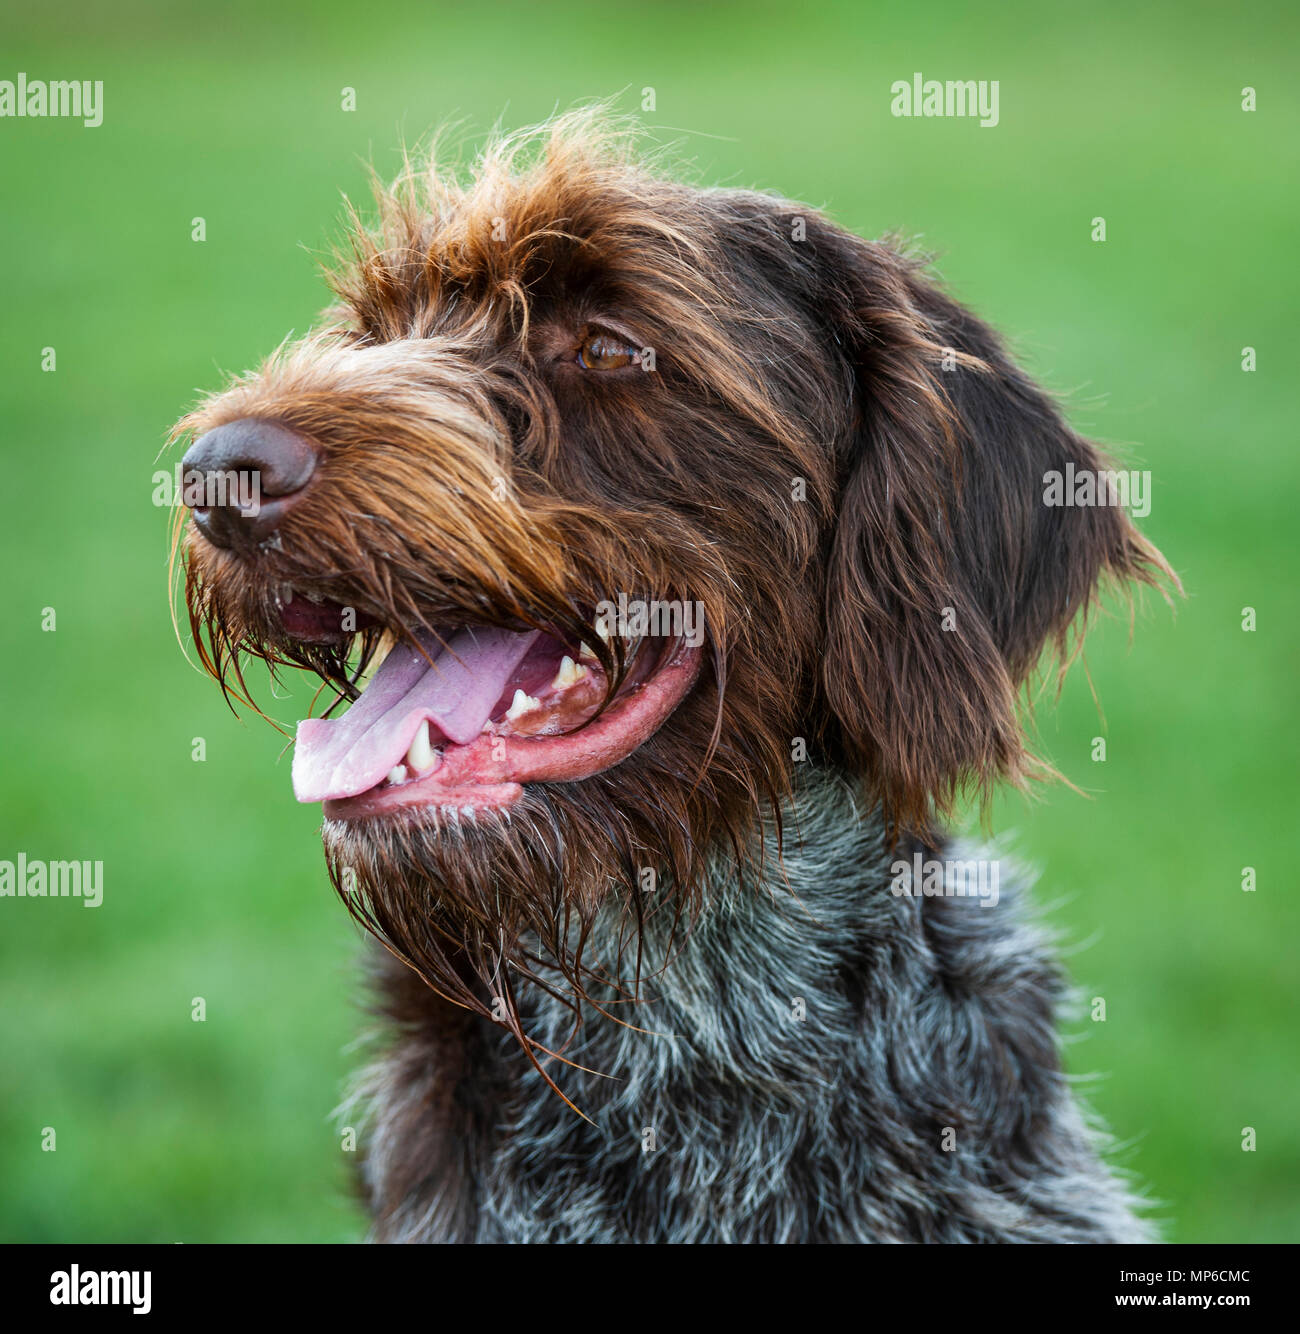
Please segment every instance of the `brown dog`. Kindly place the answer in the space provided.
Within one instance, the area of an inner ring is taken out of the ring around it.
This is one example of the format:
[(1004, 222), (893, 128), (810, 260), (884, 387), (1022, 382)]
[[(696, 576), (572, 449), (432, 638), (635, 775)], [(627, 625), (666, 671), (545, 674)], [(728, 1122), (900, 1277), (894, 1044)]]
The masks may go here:
[[(1051, 1032), (1055, 977), (1015, 918), (888, 896), (890, 856), (941, 847), (933, 822), (961, 792), (1030, 773), (1015, 701), (1046, 643), (1064, 660), (1101, 576), (1150, 582), (1168, 569), (1119, 507), (1045, 505), (1044, 476), (1109, 466), (1009, 359), (994, 333), (927, 280), (917, 263), (779, 197), (679, 185), (636, 163), (622, 139), (583, 115), (489, 149), (468, 185), (412, 169), (382, 201), (379, 231), (357, 225), (323, 326), (184, 418), (188, 467), (206, 477), (245, 469), (260, 478), (262, 506), (198, 505), (186, 540), (188, 609), (205, 666), (242, 696), (241, 653), (308, 668), (354, 699), (364, 670), (383, 663), (346, 716), (301, 725), (293, 768), (299, 799), (324, 802), (326, 853), (342, 898), (400, 963), (385, 984), (402, 1039), (380, 1071), (370, 1182), (381, 1235), (412, 1237), (1022, 1237), (1138, 1235), (1061, 1083)], [(778, 996), (819, 1000), (789, 1060), (757, 978)], [(649, 1166), (643, 1132), (657, 1119), (679, 1154), (676, 1167)], [(737, 904), (780, 900), (778, 921), (731, 920)], [(908, 1091), (891, 1065), (912, 1042), (922, 1071)], [(939, 1144), (950, 1124), (969, 1137), (964, 1157)], [(552, 1079), (588, 1121), (546, 1090)], [(873, 1139), (860, 1165), (849, 1140)]]

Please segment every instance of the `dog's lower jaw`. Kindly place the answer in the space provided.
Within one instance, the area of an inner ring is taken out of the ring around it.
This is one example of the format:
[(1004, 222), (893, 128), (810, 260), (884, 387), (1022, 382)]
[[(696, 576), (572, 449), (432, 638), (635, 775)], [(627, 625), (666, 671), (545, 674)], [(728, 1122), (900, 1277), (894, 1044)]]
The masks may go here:
[(848, 787), (833, 773), (806, 780), (786, 820), (785, 875), (738, 892), (732, 868), (721, 862), (694, 931), (669, 968), (642, 987), (646, 1000), (623, 1027), (590, 1010), (578, 1039), (566, 1046), (573, 1015), (535, 990), (520, 995), (526, 1032), (587, 1070), (549, 1065), (583, 1120), (549, 1089), (510, 1036), (486, 1020), (441, 1001), (405, 968), (386, 963), (380, 981), (397, 1040), (368, 1073), (365, 1186), (378, 1240), (556, 1242), (1143, 1241), (1152, 1236), (1127, 1185), (1103, 1161), (1104, 1136), (1091, 1129), (1060, 1071), (1055, 1026), (1063, 986), (1041, 932), (1027, 921), (1019, 877), (1003, 864), (996, 907), (972, 898), (902, 896), (891, 891), (891, 864), (912, 849), (887, 850), (878, 818), (859, 815)]

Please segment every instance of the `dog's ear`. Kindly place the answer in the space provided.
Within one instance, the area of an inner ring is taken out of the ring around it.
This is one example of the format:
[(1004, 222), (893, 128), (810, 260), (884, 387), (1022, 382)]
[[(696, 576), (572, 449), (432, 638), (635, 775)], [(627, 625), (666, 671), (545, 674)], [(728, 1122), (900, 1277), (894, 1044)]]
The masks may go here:
[(850, 360), (857, 398), (854, 422), (839, 445), (840, 501), (828, 556), (826, 642), (821, 675), (836, 749), (854, 770), (865, 775), (894, 828), (924, 828), (934, 807), (945, 811), (968, 783), (985, 790), (1000, 777), (1020, 782), (1031, 768), (1016, 710), (1019, 688), (1049, 643), (1067, 663), (1072, 625), (1080, 627), (1100, 579), (1178, 582), (1119, 505), (1050, 505), (1045, 502), (1047, 479), (1112, 467), (1097, 448), (1071, 431), (1053, 402), (1014, 365), (994, 332), (925, 279), (919, 264), (827, 225), (810, 232), (825, 285), (823, 311), (833, 338)]

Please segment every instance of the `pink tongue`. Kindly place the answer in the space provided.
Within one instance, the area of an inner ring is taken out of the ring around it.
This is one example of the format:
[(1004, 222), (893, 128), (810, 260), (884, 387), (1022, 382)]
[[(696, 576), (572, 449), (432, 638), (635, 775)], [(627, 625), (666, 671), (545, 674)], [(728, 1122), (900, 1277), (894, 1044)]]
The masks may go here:
[(398, 644), (389, 653), (358, 700), (340, 720), (306, 719), (298, 725), (292, 773), (295, 795), (300, 802), (317, 802), (357, 795), (377, 785), (403, 759), (422, 719), (429, 719), (431, 738), (436, 746), (439, 734), (457, 744), (467, 744), (478, 736), (509, 679), (537, 637), (537, 631), (520, 634), (494, 628), (476, 627), (463, 630), (448, 642), (445, 650), (433, 635), (417, 636), (429, 658), (408, 643)]

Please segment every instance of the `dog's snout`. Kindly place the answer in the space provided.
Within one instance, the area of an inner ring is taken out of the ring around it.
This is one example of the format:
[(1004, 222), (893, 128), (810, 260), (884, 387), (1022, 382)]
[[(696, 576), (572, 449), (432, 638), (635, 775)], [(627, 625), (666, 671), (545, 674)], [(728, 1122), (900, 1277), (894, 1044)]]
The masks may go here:
[(289, 510), (303, 494), (316, 469), (318, 453), (312, 443), (282, 424), (250, 417), (219, 426), (197, 439), (186, 453), (182, 465), (187, 482), (187, 496), (196, 524), (212, 544), (223, 547), (254, 546), (266, 540), (279, 526)]

